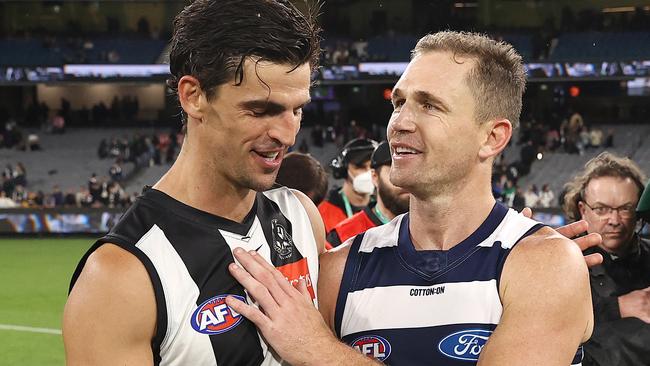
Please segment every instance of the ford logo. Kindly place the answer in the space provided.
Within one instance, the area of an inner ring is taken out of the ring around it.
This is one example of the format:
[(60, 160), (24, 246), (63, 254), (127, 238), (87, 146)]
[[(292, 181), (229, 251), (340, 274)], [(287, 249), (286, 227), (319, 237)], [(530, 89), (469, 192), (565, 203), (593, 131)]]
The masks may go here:
[(441, 353), (448, 357), (461, 360), (478, 361), (480, 353), (493, 331), (477, 329), (461, 331), (451, 334), (442, 339), (438, 345), (438, 348)]

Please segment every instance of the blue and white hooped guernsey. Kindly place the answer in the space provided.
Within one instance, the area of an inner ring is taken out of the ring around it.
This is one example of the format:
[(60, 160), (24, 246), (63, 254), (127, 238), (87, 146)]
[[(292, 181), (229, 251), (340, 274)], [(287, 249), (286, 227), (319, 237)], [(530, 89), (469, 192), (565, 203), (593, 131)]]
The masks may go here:
[[(543, 225), (497, 203), (487, 218), (473, 234), (450, 250), (416, 251), (410, 238), (408, 214), (398, 216), (388, 224), (371, 229), (353, 239), (345, 267), (335, 310), (335, 331), (344, 342), (365, 354), (391, 365), (473, 365), (477, 363), (481, 350), (500, 321), (502, 309), (498, 288), (503, 265), (512, 248), (522, 239), (540, 229)], [(582, 358), (582, 346), (571, 364), (580, 365)]]

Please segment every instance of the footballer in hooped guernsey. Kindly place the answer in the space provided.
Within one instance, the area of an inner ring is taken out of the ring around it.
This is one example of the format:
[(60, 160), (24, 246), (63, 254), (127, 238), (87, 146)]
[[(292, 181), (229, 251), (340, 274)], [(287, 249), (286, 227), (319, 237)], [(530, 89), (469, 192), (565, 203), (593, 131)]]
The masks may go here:
[[(491, 191), (492, 161), (506, 147), (519, 120), (526, 77), (521, 58), (510, 45), (473, 33), (446, 31), (428, 35), (418, 40), (411, 61), (392, 91), (393, 112), (386, 132), (392, 155), (390, 182), (410, 193), (409, 212), (398, 216), (385, 225), (374, 227), (321, 255), (318, 288), (319, 310), (328, 327), (342, 342), (336, 340), (319, 322), (306, 292), (284, 286), (274, 268), (252, 253), (234, 251), (241, 265), (230, 265), (229, 270), (257, 301), (265, 312), (231, 296), (225, 300), (238, 313), (252, 320), (277, 353), (297, 365), (370, 365), (379, 362), (394, 365), (536, 365), (555, 366), (580, 365), (582, 358), (582, 345), (590, 336), (594, 326), (587, 267), (579, 246), (545, 226), (496, 202)], [(341, 343), (368, 357), (366, 361), (352, 361)]]

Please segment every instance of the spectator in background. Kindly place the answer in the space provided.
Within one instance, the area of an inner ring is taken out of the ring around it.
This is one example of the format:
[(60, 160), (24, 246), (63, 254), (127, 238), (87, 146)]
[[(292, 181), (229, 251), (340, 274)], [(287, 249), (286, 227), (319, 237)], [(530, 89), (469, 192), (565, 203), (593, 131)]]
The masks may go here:
[(23, 186), (27, 186), (26, 170), (24, 166), (20, 161), (16, 165), (15, 169), (13, 172), (13, 177), (15, 184), (18, 184)]
[(55, 134), (61, 134), (65, 133), (65, 120), (63, 114), (63, 112), (61, 112), (52, 118), (52, 133)]
[(112, 180), (117, 182), (121, 181), (123, 177), (123, 173), (120, 161), (119, 162), (119, 158), (109, 169), (109, 175)]
[(311, 155), (298, 152), (291, 152), (284, 157), (276, 178), (276, 183), (300, 191), (305, 194), (317, 205), (323, 201), (328, 189), (328, 174), (322, 166), (319, 161), (312, 157)]
[(11, 198), (7, 197), (6, 191), (0, 190), (0, 208), (13, 208), (17, 206), (17, 205)]
[(63, 206), (64, 202), (64, 198), (65, 198), (63, 193), (58, 185), (54, 185), (53, 190), (51, 195), (53, 200), (54, 207), (59, 207)]
[(637, 220), (635, 212), (647, 177), (633, 161), (605, 152), (590, 160), (585, 167), (567, 186), (564, 209), (569, 217), (576, 220), (583, 219), (589, 223), (589, 232), (601, 234), (603, 241), (598, 247), (589, 249), (584, 253), (601, 253), (604, 258), (603, 264), (590, 268), (590, 276), (595, 323), (592, 338), (584, 345), (585, 357), (582, 365), (623, 366), (650, 365), (650, 241), (640, 238), (635, 231)]
[(373, 227), (386, 224), (396, 216), (407, 212), (409, 208), (409, 193), (402, 189), (393, 185), (389, 180), (390, 168), (392, 164), (392, 160), (390, 150), (388, 143), (384, 141), (380, 143), (373, 153), (371, 158), (372, 178), (377, 194), (377, 203), (371, 203), (360, 212), (345, 220), (336, 225), (327, 235), (327, 241), (330, 246), (336, 247), (351, 237), (355, 236)]
[(23, 202), (27, 201), (27, 192), (23, 186), (21, 185), (16, 185), (12, 195), (12, 200), (17, 203), (17, 204), (22, 205)]
[(30, 133), (29, 135), (28, 133), (27, 139), (25, 143), (25, 150), (28, 151), (37, 151), (42, 149), (40, 145), (40, 139), (38, 135), (34, 133)]
[[(509, 207), (513, 207), (514, 203), (515, 196), (517, 192), (517, 188), (514, 183), (510, 180), (508, 179), (505, 183), (504, 188), (502, 192), (502, 200), (504, 204), (505, 204)], [(520, 195), (523, 201), (523, 194), (524, 193), (520, 192)], [(525, 206), (525, 201), (523, 203)]]
[(542, 188), (542, 190), (539, 195), (539, 201), (538, 207), (546, 208), (550, 207), (555, 197), (555, 196), (552, 190), (550, 190), (549, 184), (544, 184)]
[(326, 233), (340, 222), (360, 211), (369, 204), (374, 187), (370, 170), (370, 161), (371, 155), (377, 145), (376, 141), (365, 139), (354, 139), (347, 143), (331, 163), (332, 172), (334, 179), (344, 179), (343, 185), (332, 188), (328, 193), (326, 198), (317, 206), (325, 225)]
[(63, 203), (64, 207), (77, 207), (76, 200), (76, 196), (74, 191), (75, 190), (71, 188), (69, 189), (68, 189), (64, 197), (64, 201)]
[(92, 196), (89, 191), (88, 187), (81, 185), (79, 191), (75, 194), (75, 198), (76, 206), (79, 207), (90, 207), (92, 204), (93, 200)]
[(539, 192), (537, 186), (534, 184), (529, 187), (529, 189), (523, 194), (524, 198), (524, 203), (526, 207), (528, 207), (533, 208), (538, 206), (539, 198)]
[(603, 133), (601, 129), (595, 127), (591, 129), (590, 136), (590, 146), (594, 148), (600, 148), (603, 142)]

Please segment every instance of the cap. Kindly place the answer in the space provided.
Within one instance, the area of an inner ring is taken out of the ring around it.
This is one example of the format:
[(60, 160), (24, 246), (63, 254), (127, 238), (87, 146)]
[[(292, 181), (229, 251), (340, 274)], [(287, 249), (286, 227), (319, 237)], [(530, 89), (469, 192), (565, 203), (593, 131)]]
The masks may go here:
[(389, 145), (387, 141), (382, 141), (377, 147), (374, 151), (371, 157), (371, 167), (374, 169), (380, 166), (385, 165), (391, 165), (392, 163), (391, 155)]
[(650, 222), (650, 183), (648, 183), (644, 190), (636, 208), (637, 216), (645, 221)]

